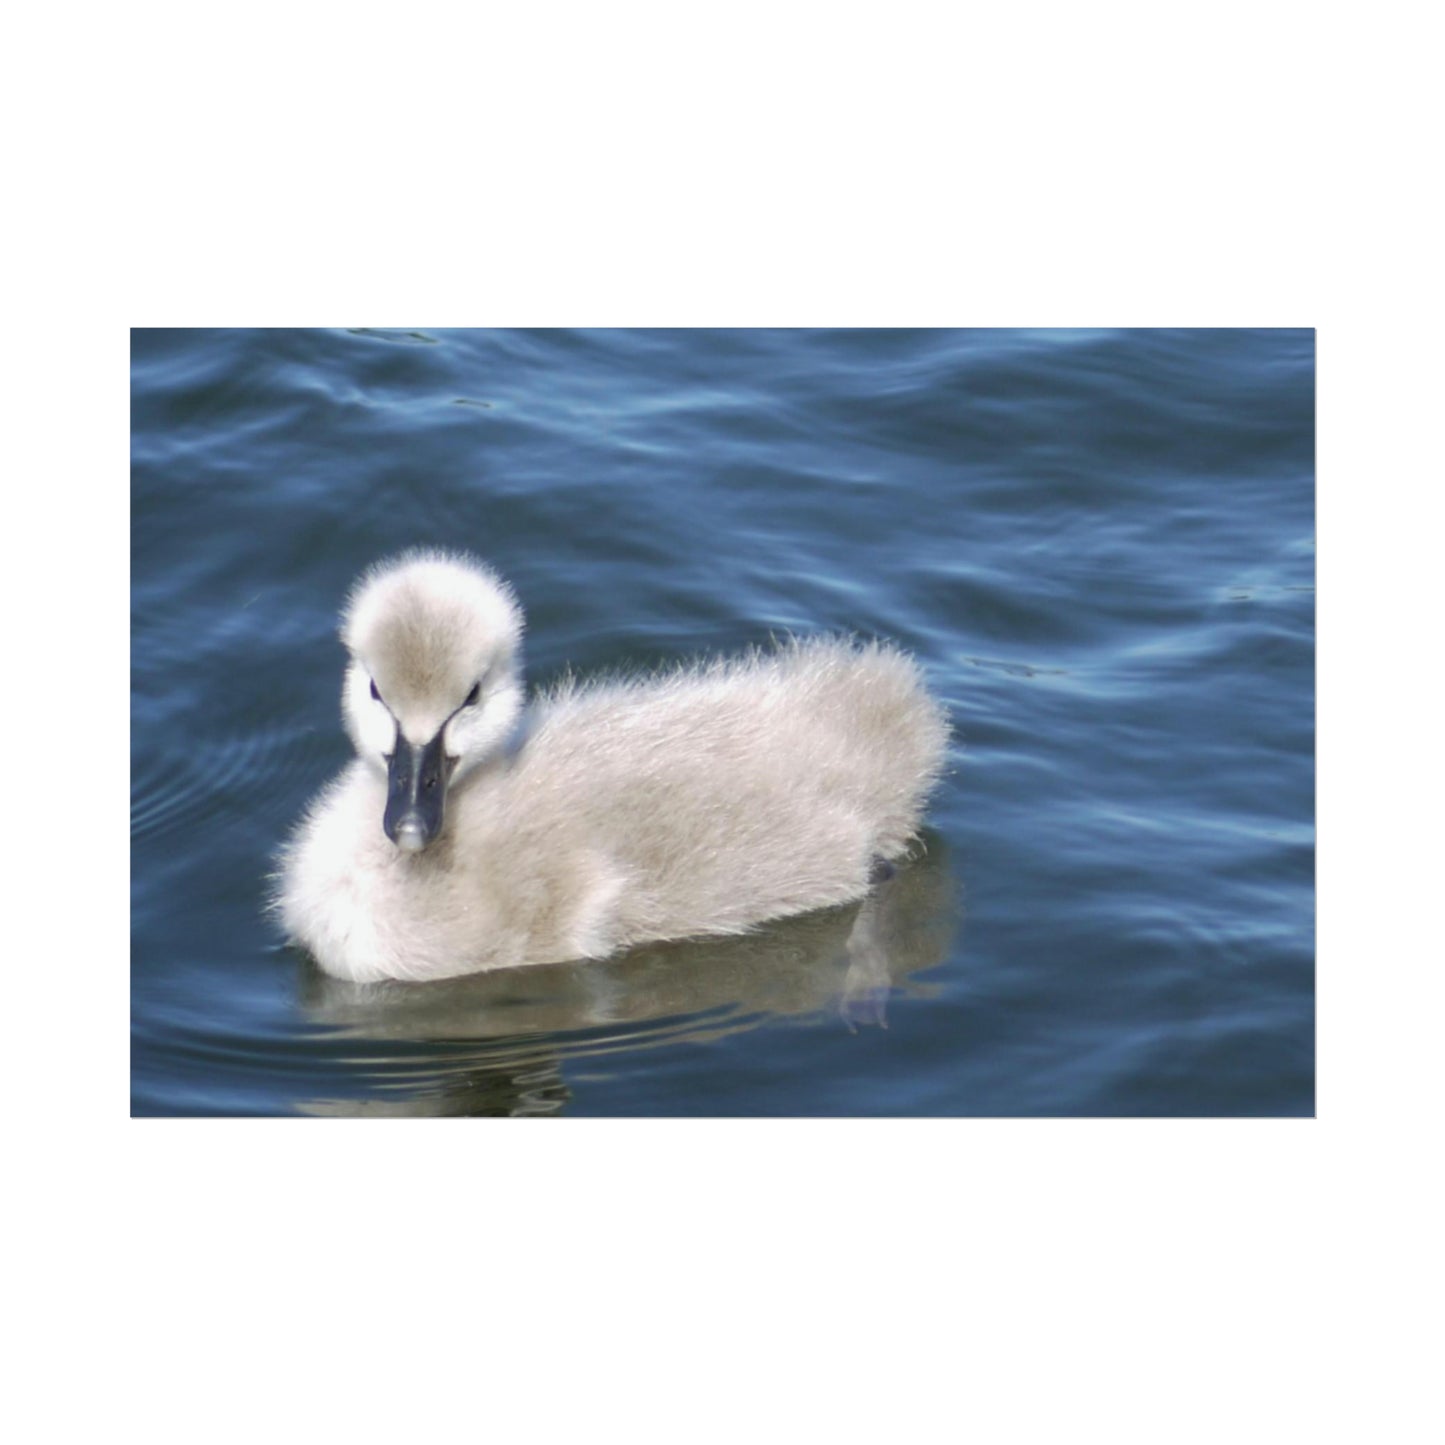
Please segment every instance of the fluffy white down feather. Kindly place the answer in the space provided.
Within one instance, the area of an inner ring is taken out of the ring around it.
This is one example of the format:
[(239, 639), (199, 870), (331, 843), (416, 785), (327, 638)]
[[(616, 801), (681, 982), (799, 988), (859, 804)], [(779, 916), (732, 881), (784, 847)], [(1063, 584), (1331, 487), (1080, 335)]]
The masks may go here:
[[(438, 979), (490, 969), (600, 956), (639, 942), (744, 931), (764, 921), (857, 899), (867, 893), (874, 860), (904, 855), (943, 763), (950, 727), (910, 656), (889, 645), (824, 636), (653, 675), (564, 682), (525, 706), (520, 674), (522, 617), (509, 587), (483, 564), (461, 555), (416, 551), (376, 566), (360, 580), (342, 619), (349, 656), (342, 710), (358, 756), (314, 801), (281, 856), (274, 902), (285, 929), (331, 975), (358, 981)], [(443, 731), (446, 755), (454, 760), (442, 832), (421, 852), (403, 852), (384, 834), (388, 757), (399, 732), (417, 744)]]

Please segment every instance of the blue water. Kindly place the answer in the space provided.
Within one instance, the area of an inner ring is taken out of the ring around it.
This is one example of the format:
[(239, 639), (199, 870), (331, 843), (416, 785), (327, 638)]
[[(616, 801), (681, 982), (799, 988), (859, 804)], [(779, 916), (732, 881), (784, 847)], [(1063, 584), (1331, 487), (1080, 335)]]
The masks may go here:
[[(1314, 340), (1310, 331), (454, 332), (358, 330), (135, 332), (132, 356), (132, 1111), (139, 1114), (585, 1114), (1300, 1115), (1314, 1110)], [(512, 580), (529, 616), (528, 666), (534, 679), (740, 648), (780, 632), (850, 631), (895, 639), (916, 653), (954, 718), (955, 744), (918, 861), (885, 886), (875, 904), (884, 976), (849, 972), (855, 909), (789, 921), (746, 939), (670, 945), (607, 961), (368, 991), (335, 984), (280, 939), (262, 911), (272, 854), (311, 795), (344, 763), (335, 613), (355, 573), (379, 556), (417, 542), (466, 547)]]

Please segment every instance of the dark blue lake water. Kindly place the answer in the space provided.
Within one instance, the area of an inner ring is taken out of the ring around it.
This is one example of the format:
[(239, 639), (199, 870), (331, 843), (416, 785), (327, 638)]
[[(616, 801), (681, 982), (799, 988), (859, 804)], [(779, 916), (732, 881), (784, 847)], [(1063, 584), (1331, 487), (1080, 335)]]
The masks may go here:
[[(1314, 339), (1310, 331), (478, 332), (353, 330), (135, 332), (132, 356), (132, 1111), (138, 1114), (1308, 1115), (1314, 1110)], [(369, 991), (335, 984), (283, 943), (262, 911), (272, 854), (310, 797), (350, 756), (339, 720), (338, 606), (360, 568), (416, 542), (472, 549), (511, 579), (529, 616), (528, 666), (534, 679), (741, 648), (778, 632), (849, 631), (895, 639), (916, 653), (955, 721), (956, 742), (919, 857), (876, 900), (886, 975), (860, 992), (847, 963), (853, 910), (792, 920), (744, 939), (668, 945), (613, 960)]]

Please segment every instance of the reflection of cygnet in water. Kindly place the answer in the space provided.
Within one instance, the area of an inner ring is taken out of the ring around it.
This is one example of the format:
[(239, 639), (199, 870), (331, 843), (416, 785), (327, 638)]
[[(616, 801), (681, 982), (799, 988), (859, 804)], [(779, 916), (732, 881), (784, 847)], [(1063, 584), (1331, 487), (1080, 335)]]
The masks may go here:
[(323, 1117), (546, 1117), (563, 1113), (573, 1094), (563, 1078), (559, 1059), (530, 1056), (511, 1061), (497, 1059), (484, 1065), (464, 1065), (442, 1069), (419, 1081), (413, 1069), (407, 1069), (401, 1085), (372, 1084), (378, 1091), (365, 1097), (335, 1096), (298, 1102), (297, 1109), (301, 1114)]
[(358, 758), (318, 796), (282, 857), (275, 904), (288, 933), (331, 975), (356, 982), (437, 980), (488, 970), (607, 956), (648, 941), (740, 934), (768, 921), (863, 899), (875, 860), (905, 858), (943, 761), (950, 726), (912, 658), (891, 645), (824, 636), (649, 676), (562, 683), (524, 711), (520, 665), (521, 613), (507, 584), (471, 558), (421, 551), (377, 566), (362, 579), (347, 605), (341, 632), (349, 652), (342, 711)]
[[(422, 985), (346, 983), (304, 965), (301, 1003), (311, 1022), (342, 1034), (364, 1090), (385, 1089), (382, 1097), (316, 1100), (308, 1111), (330, 1113), (542, 1112), (564, 1107), (566, 1091), (557, 1072), (568, 1058), (688, 1041), (701, 1042), (754, 1028), (776, 1017), (836, 1011), (851, 1026), (883, 1023), (889, 995), (924, 993), (928, 985), (913, 978), (946, 960), (958, 921), (943, 840), (931, 830), (918, 842), (919, 855), (876, 884), (863, 902), (783, 920), (738, 937), (646, 945), (610, 959), (497, 971)], [(394, 1067), (406, 1084), (399, 1096), (384, 1083)], [(441, 1053), (417, 1053), (415, 1045), (444, 1045)]]
[(879, 935), (880, 896), (876, 889), (887, 887), (895, 879), (896, 870), (889, 864), (879, 874), (875, 890), (858, 909), (847, 942), (848, 966), (839, 1003), (843, 1017), (851, 1025), (861, 1023), (886, 1025), (886, 1003), (892, 983), (892, 971), (886, 949)]

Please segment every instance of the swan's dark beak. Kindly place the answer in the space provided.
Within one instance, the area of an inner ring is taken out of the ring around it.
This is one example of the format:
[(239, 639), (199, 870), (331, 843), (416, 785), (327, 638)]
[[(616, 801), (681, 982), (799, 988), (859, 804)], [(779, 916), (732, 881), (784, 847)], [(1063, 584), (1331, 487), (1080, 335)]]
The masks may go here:
[(420, 852), (440, 833), (444, 820), (445, 796), (452, 765), (443, 748), (444, 728), (426, 745), (411, 744), (398, 730), (394, 750), (389, 760), (388, 797), (383, 823), (386, 836), (403, 851)]

